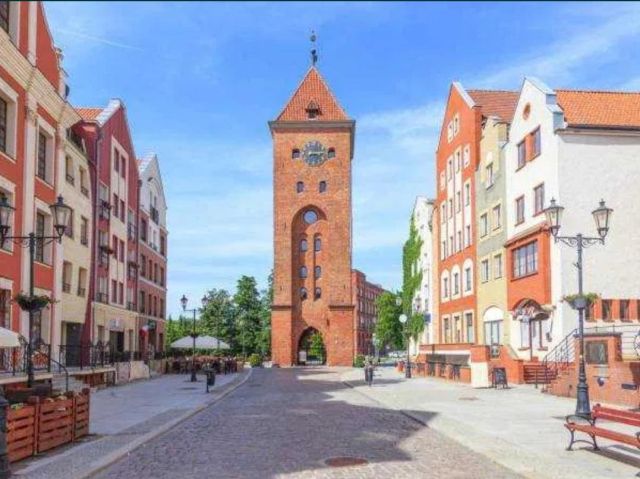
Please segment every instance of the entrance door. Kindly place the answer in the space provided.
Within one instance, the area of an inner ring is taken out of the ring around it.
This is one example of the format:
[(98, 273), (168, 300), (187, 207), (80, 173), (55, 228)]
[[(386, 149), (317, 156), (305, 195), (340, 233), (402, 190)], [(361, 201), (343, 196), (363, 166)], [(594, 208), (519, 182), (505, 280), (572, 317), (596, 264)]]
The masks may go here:
[(66, 351), (65, 358), (66, 366), (76, 367), (80, 365), (80, 357), (82, 353), (80, 345), (81, 343), (82, 325), (77, 323), (65, 323)]

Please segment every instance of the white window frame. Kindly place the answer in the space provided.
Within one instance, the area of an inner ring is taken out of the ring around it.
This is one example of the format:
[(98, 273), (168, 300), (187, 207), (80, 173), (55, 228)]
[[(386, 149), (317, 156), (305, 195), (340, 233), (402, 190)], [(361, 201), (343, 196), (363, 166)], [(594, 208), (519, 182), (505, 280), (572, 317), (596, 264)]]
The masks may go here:
[(0, 158), (6, 158), (14, 162), (16, 161), (17, 153), (17, 115), (18, 93), (9, 86), (5, 81), (0, 78), (0, 96), (7, 104), (7, 129), (6, 152), (0, 151)]

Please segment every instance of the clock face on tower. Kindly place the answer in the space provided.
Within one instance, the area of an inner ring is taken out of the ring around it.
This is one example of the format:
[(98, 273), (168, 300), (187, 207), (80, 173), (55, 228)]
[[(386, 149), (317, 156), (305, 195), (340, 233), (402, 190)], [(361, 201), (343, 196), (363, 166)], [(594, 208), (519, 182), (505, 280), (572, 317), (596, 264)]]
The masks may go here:
[(313, 140), (306, 143), (303, 149), (303, 157), (305, 162), (310, 166), (320, 166), (326, 161), (327, 157), (326, 149), (318, 140)]

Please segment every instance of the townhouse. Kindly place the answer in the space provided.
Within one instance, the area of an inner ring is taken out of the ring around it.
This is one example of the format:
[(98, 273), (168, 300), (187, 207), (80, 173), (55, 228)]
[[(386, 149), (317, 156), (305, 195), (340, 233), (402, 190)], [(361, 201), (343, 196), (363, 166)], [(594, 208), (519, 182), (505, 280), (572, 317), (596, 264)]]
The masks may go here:
[(131, 273), (134, 274), (134, 268), (139, 264), (139, 299), (138, 303), (140, 340), (139, 351), (151, 353), (164, 350), (164, 324), (166, 309), (167, 233), (166, 217), (167, 207), (158, 158), (156, 154), (150, 154), (137, 161), (141, 181), (140, 202), (140, 213), (138, 235), (140, 248), (138, 261), (130, 262)]
[(376, 300), (385, 291), (382, 286), (368, 281), (365, 274), (358, 270), (352, 269), (352, 289), (354, 309), (354, 350), (356, 355), (375, 355), (375, 347), (373, 339), (377, 317), (377, 309)]

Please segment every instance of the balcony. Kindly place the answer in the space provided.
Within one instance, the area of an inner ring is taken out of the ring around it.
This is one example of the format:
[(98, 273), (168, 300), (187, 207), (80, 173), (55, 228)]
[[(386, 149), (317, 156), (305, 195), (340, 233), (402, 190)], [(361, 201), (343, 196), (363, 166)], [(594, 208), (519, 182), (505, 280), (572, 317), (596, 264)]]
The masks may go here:
[(62, 287), (62, 291), (66, 293), (70, 293), (71, 287), (70, 283), (63, 282)]

